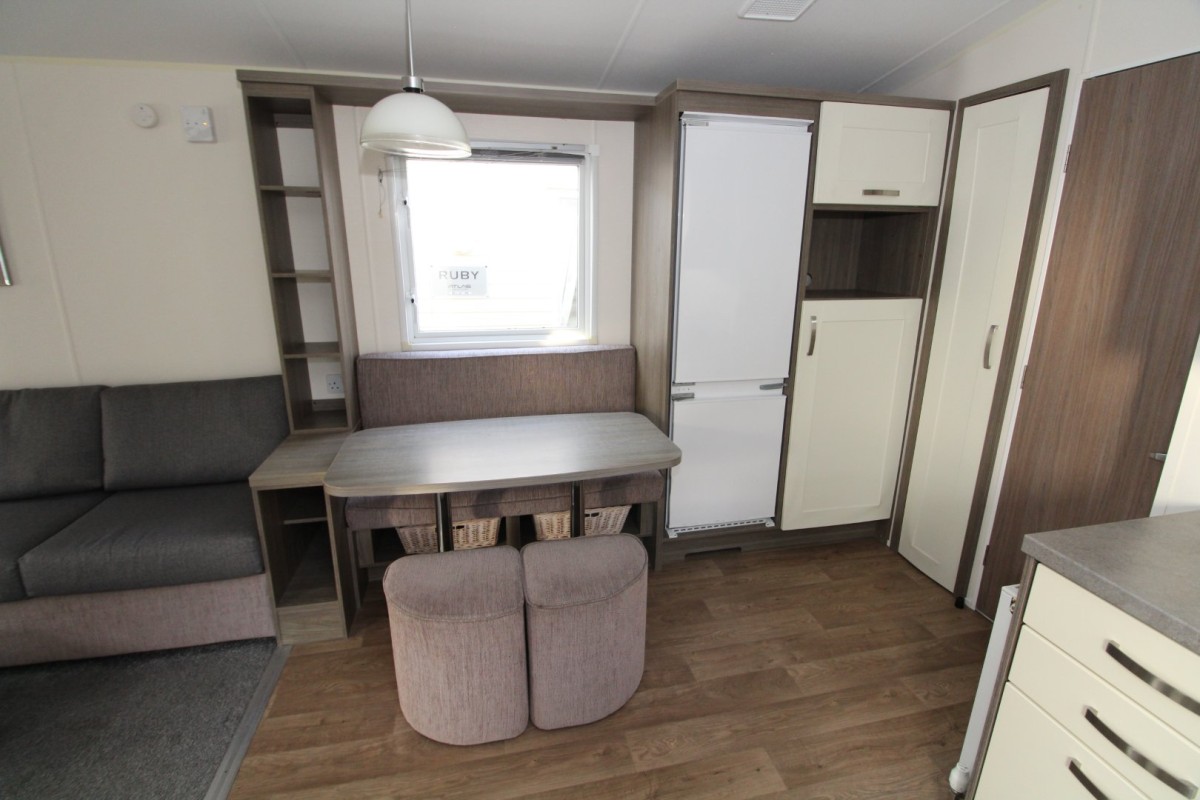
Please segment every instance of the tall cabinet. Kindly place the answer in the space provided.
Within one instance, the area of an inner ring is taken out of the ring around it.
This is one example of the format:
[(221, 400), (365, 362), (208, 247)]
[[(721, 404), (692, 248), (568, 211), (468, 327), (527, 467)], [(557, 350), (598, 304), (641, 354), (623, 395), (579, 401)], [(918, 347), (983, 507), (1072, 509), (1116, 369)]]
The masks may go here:
[[(883, 332), (895, 356), (889, 393), (888, 440), (882, 448), (868, 447), (876, 459), (889, 459), (892, 485), (876, 491), (876, 504), (888, 518), (917, 354), (917, 330), (930, 277), (950, 103), (826, 94), (804, 91), (680, 81), (661, 93), (654, 108), (637, 121), (636, 135), (632, 342), (638, 351), (636, 408), (666, 431), (672, 428), (671, 377), (677, 289), (674, 283), (680, 191), (680, 117), (686, 112), (817, 120), (816, 156), (810, 168), (806, 204), (793, 223), (804, 235), (797, 267), (798, 288), (795, 306), (785, 428), (779, 446), (784, 465), (793, 449), (810, 445), (821, 437), (806, 436), (820, 420), (797, 410), (803, 396), (825, 404), (822, 381), (802, 374), (811, 305), (887, 301), (904, 309), (900, 333)], [(797, 525), (788, 514), (788, 466), (779, 472), (775, 521), (716, 530), (687, 531), (660, 543), (659, 556), (669, 561), (695, 551), (764, 548), (796, 540), (880, 534), (879, 515), (856, 512), (848, 518), (810, 518)], [(868, 381), (880, 372), (876, 357), (858, 359), (852, 346), (842, 362), (824, 371), (825, 378), (855, 370)], [(833, 154), (835, 192), (821, 200), (823, 150)], [(828, 454), (809, 450), (803, 471), (828, 470), (834, 462)], [(801, 467), (793, 466), (791, 479), (800, 478)], [(825, 118), (826, 110), (847, 107)]]
[(293, 433), (325, 433), (354, 430), (359, 422), (354, 383), (354, 361), (357, 349), (345, 231), (330, 104), (311, 86), (244, 82), (243, 87), (268, 274), (290, 425)]

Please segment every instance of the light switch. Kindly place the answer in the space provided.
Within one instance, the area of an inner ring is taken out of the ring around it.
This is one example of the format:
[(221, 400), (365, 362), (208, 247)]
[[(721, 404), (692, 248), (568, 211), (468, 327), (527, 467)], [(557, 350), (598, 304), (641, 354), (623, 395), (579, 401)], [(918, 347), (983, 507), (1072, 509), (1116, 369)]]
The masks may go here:
[(211, 113), (209, 107), (185, 106), (180, 108), (183, 127), (188, 142), (215, 142), (215, 131), (212, 124)]

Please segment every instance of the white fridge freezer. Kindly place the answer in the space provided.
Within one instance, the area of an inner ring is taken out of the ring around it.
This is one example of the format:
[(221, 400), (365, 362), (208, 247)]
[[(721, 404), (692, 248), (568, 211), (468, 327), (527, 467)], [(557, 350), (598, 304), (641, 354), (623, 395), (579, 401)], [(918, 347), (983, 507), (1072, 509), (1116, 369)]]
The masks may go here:
[(773, 521), (780, 462), (781, 442), (786, 398), (777, 382), (772, 389), (758, 389), (758, 385), (710, 384), (676, 388), (672, 406), (672, 439), (685, 455), (683, 461), (671, 470), (667, 527), (670, 535), (740, 524)]
[(682, 118), (672, 393), (671, 436), (684, 453), (683, 463), (672, 470), (668, 491), (667, 524), (669, 536), (747, 523), (772, 523), (775, 511), (786, 399), (783, 392), (790, 366), (811, 141), (808, 120), (685, 113)]

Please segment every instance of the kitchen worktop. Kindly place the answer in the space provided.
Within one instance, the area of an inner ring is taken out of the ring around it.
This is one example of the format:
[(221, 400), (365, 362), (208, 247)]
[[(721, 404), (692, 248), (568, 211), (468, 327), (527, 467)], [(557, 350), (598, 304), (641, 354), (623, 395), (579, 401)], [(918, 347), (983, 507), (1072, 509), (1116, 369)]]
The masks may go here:
[(1024, 538), (1022, 550), (1041, 563), (1196, 653), (1200, 654), (1200, 517), (1199, 511), (1034, 534)]

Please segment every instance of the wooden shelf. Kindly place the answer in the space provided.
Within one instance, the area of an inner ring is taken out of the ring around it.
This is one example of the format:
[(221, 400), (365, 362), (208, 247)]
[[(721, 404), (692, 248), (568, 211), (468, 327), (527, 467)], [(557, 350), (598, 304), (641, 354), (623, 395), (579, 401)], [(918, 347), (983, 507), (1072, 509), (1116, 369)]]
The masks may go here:
[(324, 493), (320, 486), (308, 487), (284, 490), (279, 493), (282, 525), (300, 525), (310, 523), (319, 523), (324, 524), (326, 520), (326, 513)]
[(319, 198), (323, 195), (320, 187), (302, 186), (268, 185), (259, 185), (259, 191), (275, 194), (281, 194), (288, 197), (298, 197)]
[(341, 352), (340, 344), (336, 342), (306, 342), (295, 345), (289, 345), (285, 347), (281, 357), (285, 359), (332, 358), (338, 357)]
[(276, 603), (277, 608), (282, 608), (333, 602), (338, 601), (332, 558), (330, 551), (328, 533), (323, 517), (319, 524), (313, 523), (310, 539), (301, 560)]
[(299, 271), (277, 271), (271, 273), (271, 278), (274, 279), (300, 282), (321, 283), (327, 283), (332, 282), (333, 278), (332, 270), (301, 270)]
[[(316, 408), (300, 417), (296, 422), (295, 433), (319, 433), (348, 428), (347, 415), (344, 406), (340, 408), (326, 409)], [(341, 401), (326, 401), (330, 402), (343, 402)]]

